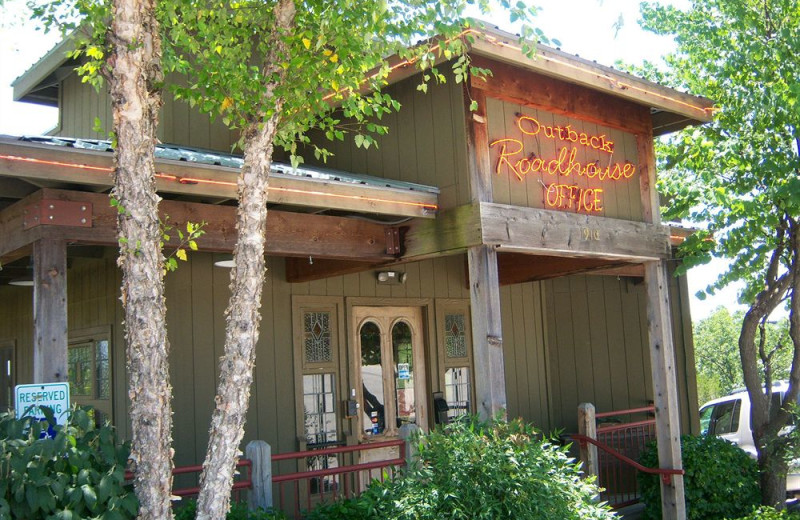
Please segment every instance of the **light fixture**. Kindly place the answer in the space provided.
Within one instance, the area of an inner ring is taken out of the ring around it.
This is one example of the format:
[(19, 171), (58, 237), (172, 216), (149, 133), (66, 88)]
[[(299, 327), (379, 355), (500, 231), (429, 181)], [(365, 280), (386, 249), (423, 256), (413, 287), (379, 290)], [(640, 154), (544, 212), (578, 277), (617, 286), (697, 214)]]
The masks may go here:
[(10, 285), (28, 287), (34, 286), (34, 281), (32, 276), (26, 276), (24, 277), (14, 278), (7, 283)]
[(377, 274), (377, 283), (389, 285), (404, 284), (407, 278), (407, 273), (403, 272), (393, 271), (378, 271)]
[(227, 268), (234, 268), (234, 263), (233, 256), (230, 254), (219, 254), (214, 256), (214, 265), (218, 267)]

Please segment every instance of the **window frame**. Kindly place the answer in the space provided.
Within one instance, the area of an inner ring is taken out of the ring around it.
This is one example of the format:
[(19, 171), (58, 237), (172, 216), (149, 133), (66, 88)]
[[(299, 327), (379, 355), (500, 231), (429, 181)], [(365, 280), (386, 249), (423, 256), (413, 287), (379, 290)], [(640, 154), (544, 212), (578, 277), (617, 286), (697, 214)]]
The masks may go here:
[[(111, 424), (115, 424), (114, 417), (115, 408), (114, 404), (116, 373), (114, 359), (114, 351), (112, 331), (110, 326), (83, 329), (70, 332), (68, 336), (68, 347), (67, 359), (69, 364), (69, 349), (90, 343), (93, 347), (92, 352), (92, 380), (93, 396), (86, 396), (70, 395), (71, 405), (92, 406), (100, 411)], [(108, 352), (109, 394), (107, 398), (97, 398), (96, 374), (97, 358), (97, 344), (102, 341), (106, 341), (108, 345)], [(98, 423), (104, 418), (101, 416), (96, 418)], [(69, 378), (67, 374), (67, 381), (69, 384)]]
[[(451, 368), (469, 368), (469, 408), (465, 413), (476, 414), (475, 376), (470, 305), (469, 299), (436, 299), (436, 327), (439, 370), (439, 389), (446, 398), (446, 371)], [(446, 344), (446, 317), (450, 314), (464, 314), (465, 324), (466, 357), (458, 358), (448, 358)]]

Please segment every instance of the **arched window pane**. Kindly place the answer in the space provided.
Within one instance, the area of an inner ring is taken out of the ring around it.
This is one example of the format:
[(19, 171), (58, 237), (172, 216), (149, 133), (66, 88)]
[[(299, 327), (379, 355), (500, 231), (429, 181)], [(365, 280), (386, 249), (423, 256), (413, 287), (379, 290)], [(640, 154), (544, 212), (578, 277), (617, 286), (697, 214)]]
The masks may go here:
[(362, 413), (363, 427), (366, 435), (376, 435), (382, 433), (385, 429), (385, 401), (383, 389), (383, 375), (380, 328), (373, 322), (367, 322), (361, 328), (360, 332), (361, 354), (361, 373), (363, 398)]
[(394, 369), (396, 409), (397, 413), (397, 426), (399, 427), (406, 423), (416, 423), (416, 407), (414, 389), (414, 369), (411, 327), (406, 323), (401, 321), (393, 325), (392, 334), (393, 358), (395, 365)]

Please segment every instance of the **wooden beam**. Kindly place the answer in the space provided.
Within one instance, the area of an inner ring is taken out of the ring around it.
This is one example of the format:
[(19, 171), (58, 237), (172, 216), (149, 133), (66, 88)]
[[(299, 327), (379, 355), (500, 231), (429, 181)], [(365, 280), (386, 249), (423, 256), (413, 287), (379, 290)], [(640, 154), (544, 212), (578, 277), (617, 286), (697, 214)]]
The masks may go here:
[(558, 211), (519, 207), (482, 202), (480, 209), (483, 237), (483, 242), (506, 251), (532, 253), (560, 256), (591, 257), (637, 262), (670, 257), (669, 229), (664, 226)]
[(403, 261), (421, 260), (427, 258), (464, 252), (469, 247), (481, 244), (481, 235), (479, 209), (477, 205), (468, 204), (444, 211), (434, 220), (426, 220), (418, 219), (411, 221), (405, 233)]
[(467, 252), (471, 310), (471, 318), (473, 345), (473, 357), (475, 373), (475, 386), (478, 415), (485, 420), (492, 420), (500, 414), (504, 417), (507, 407), (499, 287), (499, 283), (496, 251), (488, 246), (483, 245), (469, 248)]
[(471, 86), (476, 89), (481, 89), (492, 97), (514, 103), (532, 107), (633, 133), (649, 132), (651, 127), (650, 113), (647, 107), (584, 87), (480, 56), (474, 56), (473, 65), (492, 70), (492, 75), (484, 80), (473, 76), (471, 80)]
[[(665, 265), (663, 261), (645, 263), (645, 279), (647, 286), (647, 311), (651, 367), (655, 406), (657, 443), (659, 458), (659, 467), (663, 469), (682, 469), (680, 437), (680, 415), (678, 407), (678, 391), (676, 379), (675, 355), (670, 314), (669, 287)], [(686, 520), (686, 512), (683, 481), (683, 476), (674, 474), (668, 483), (661, 481), (662, 517), (666, 519)]]
[[(42, 238), (62, 239), (74, 243), (117, 246), (116, 224), (117, 210), (109, 205), (108, 195), (84, 192), (44, 189), (0, 212), (0, 228), (3, 232), (4, 239), (0, 246), (0, 259), (4, 259), (33, 241)], [(267, 220), (267, 254), (277, 256), (296, 256), (356, 260), (379, 263), (395, 258), (386, 253), (385, 226), (363, 220), (323, 215), (270, 211)], [(235, 220), (236, 207), (172, 201), (161, 201), (160, 208), (162, 220), (174, 229), (185, 229), (187, 222), (206, 222), (204, 235), (197, 241), (201, 251), (232, 251), (236, 239)], [(92, 203), (92, 227), (81, 227), (40, 225), (27, 230), (22, 227), (23, 209), (33, 202), (43, 199), (67, 200)], [(168, 248), (178, 246), (177, 232), (171, 231), (171, 240), (164, 245)]]
[(537, 281), (577, 274), (605, 274), (617, 276), (636, 276), (635, 272), (643, 277), (643, 267), (639, 265), (597, 258), (571, 258), (543, 255), (530, 255), (518, 253), (498, 253), (499, 285), (503, 286), (533, 281)]
[(33, 383), (63, 382), (67, 380), (67, 270), (66, 241), (56, 239), (42, 239), (33, 243), (34, 271), (34, 297), (33, 301), (34, 329), (33, 362)]
[[(425, 191), (417, 191), (373, 185), (340, 182), (272, 173), (270, 180), (268, 202), (273, 203), (414, 217), (435, 218), (439, 195)], [(53, 146), (0, 138), (0, 176), (32, 180), (46, 180), (98, 188), (111, 188), (112, 153), (106, 152)], [(158, 192), (207, 197), (237, 199), (238, 168), (189, 163), (174, 160), (156, 159)]]
[(313, 281), (323, 279), (330, 277), (360, 272), (372, 269), (383, 264), (372, 262), (362, 262), (354, 260), (341, 260), (318, 258), (304, 258), (289, 257), (285, 259), (286, 263), (286, 281), (290, 283), (297, 283)]

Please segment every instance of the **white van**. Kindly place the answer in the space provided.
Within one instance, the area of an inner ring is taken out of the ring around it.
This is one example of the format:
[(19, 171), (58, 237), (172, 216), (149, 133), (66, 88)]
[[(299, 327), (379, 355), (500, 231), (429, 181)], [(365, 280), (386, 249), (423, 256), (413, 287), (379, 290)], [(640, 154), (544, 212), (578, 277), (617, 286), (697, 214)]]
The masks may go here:
[[(746, 389), (705, 403), (700, 409), (700, 418), (701, 434), (715, 435), (735, 443), (755, 459), (757, 454), (750, 425), (750, 400)], [(800, 493), (800, 461), (796, 460), (791, 466), (787, 478), (787, 491), (794, 495)], [(773, 407), (779, 406), (788, 387), (788, 382), (781, 381), (773, 384)]]

